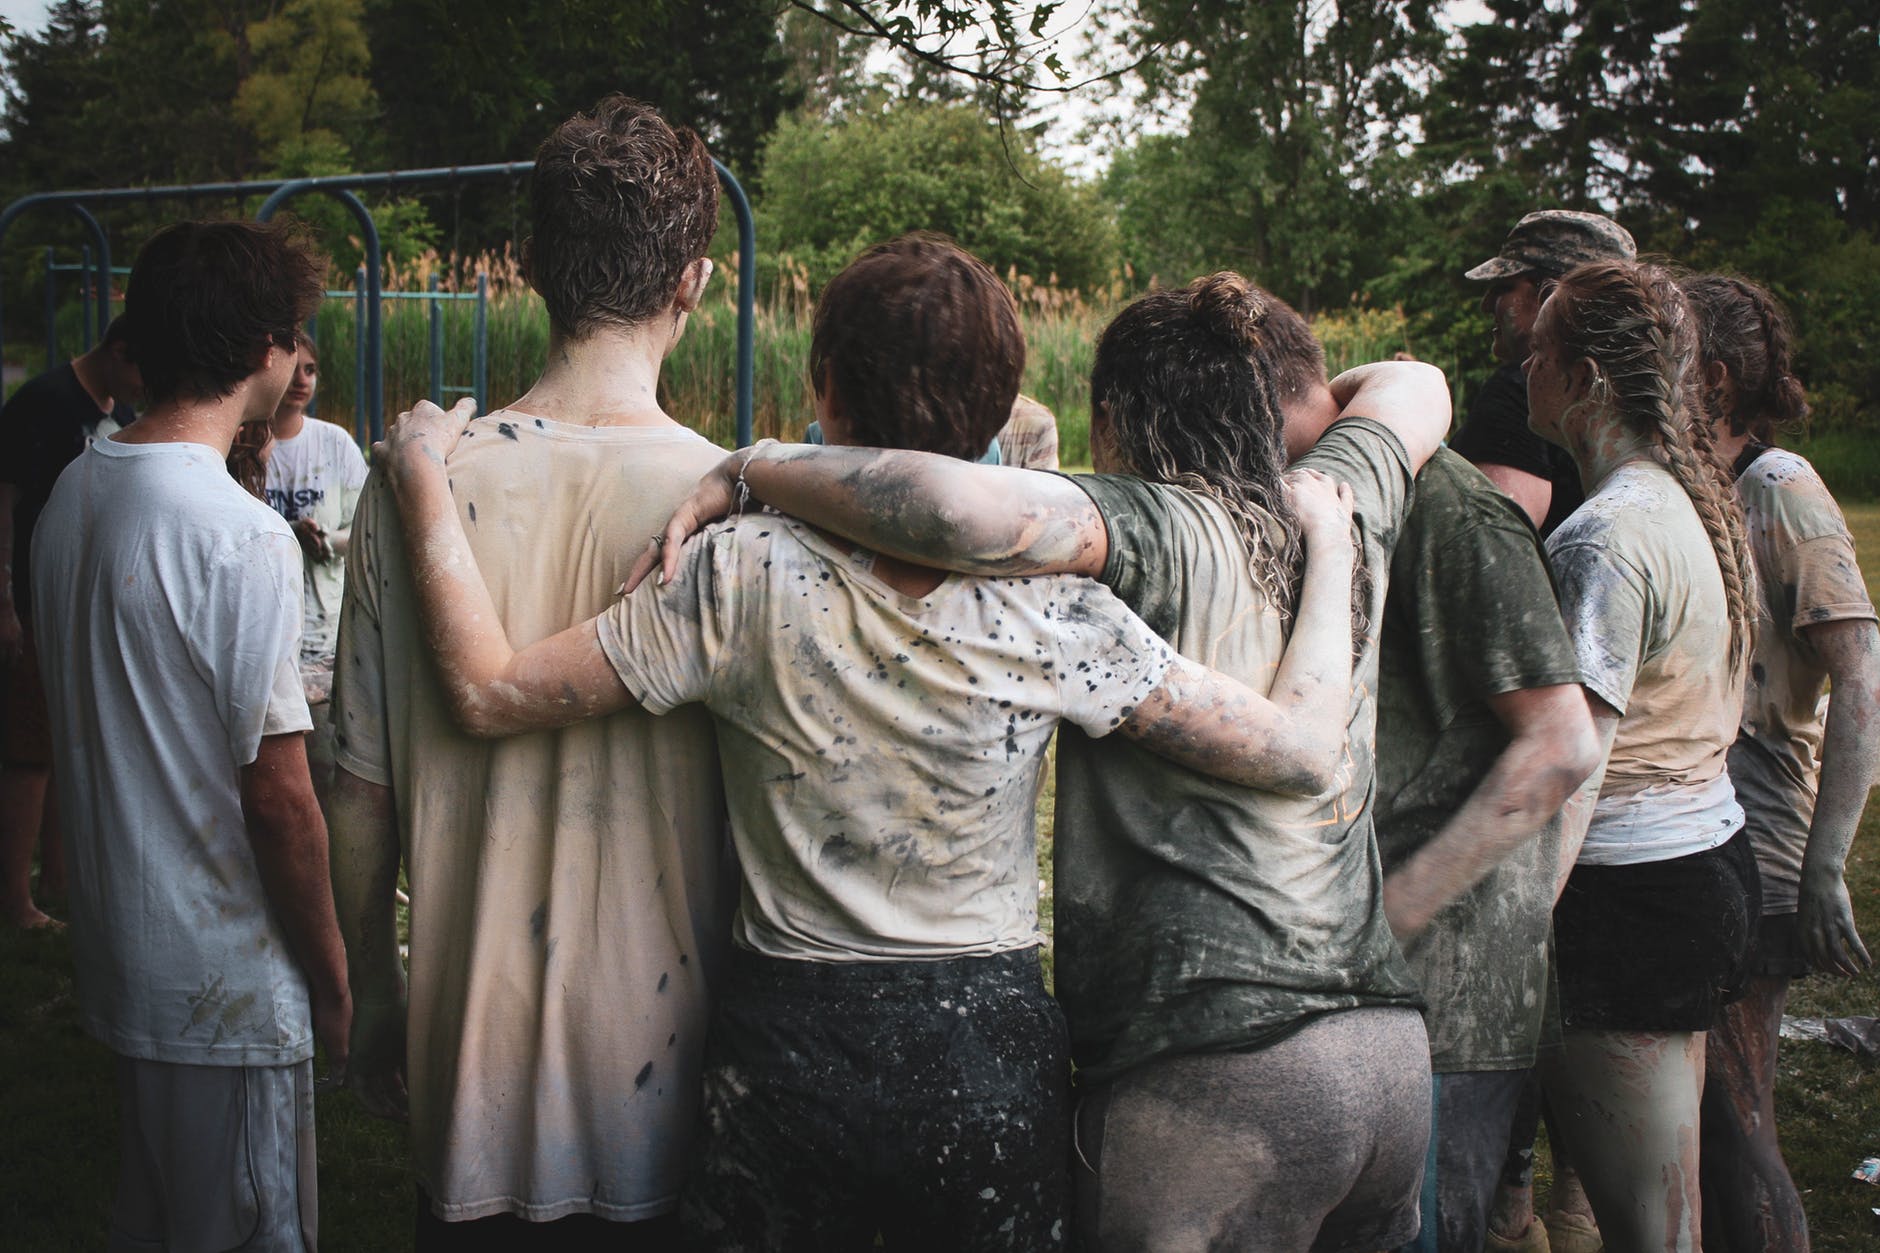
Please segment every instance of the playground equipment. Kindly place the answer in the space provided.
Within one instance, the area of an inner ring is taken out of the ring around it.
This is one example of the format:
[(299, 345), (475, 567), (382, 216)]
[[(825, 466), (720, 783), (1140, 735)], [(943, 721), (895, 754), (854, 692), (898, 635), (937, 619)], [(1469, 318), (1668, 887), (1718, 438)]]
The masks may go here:
[[(15, 220), (36, 208), (65, 208), (78, 217), (91, 237), (78, 267), (58, 265), (48, 252), (48, 358), (57, 354), (50, 317), (57, 307), (51, 276), (76, 269), (93, 275), (81, 298), (88, 345), (103, 334), (110, 320), (109, 295), (113, 273), (108, 235), (86, 205), (265, 194), (255, 220), (267, 221), (292, 198), (312, 191), (333, 197), (347, 208), (359, 230), (366, 258), (358, 273), (356, 313), (361, 323), (355, 374), (372, 441), (383, 437), (383, 302), (386, 298), (432, 300), (432, 398), (441, 402), (446, 391), (476, 393), (481, 409), (487, 402), (487, 334), (478, 334), (476, 379), (468, 386), (445, 387), (441, 373), (442, 299), (487, 299), (485, 282), (479, 278), (480, 297), (464, 293), (387, 293), (382, 290), (382, 257), (376, 224), (354, 191), (367, 188), (396, 189), (490, 179), (518, 179), (533, 169), (532, 161), (275, 180), (45, 192), (22, 197), (0, 211), (0, 247)], [(714, 166), (731, 202), (739, 227), (737, 377), (737, 440), (740, 446), (751, 443), (754, 378), (755, 232), (748, 198), (730, 170), (714, 160)]]

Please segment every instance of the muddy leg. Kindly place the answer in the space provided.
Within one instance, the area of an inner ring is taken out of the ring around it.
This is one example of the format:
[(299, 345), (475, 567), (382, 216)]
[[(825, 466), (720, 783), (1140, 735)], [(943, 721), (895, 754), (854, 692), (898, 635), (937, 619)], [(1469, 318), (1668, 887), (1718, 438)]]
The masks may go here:
[(1764, 975), (1753, 978), (1743, 998), (1725, 1007), (1721, 1022), (1709, 1035), (1702, 1115), (1702, 1170), (1705, 1247), (1711, 1253), (1731, 1253), (1735, 1250), (1766, 1250), (1770, 1253), (1807, 1253), (1809, 1243), (1804, 1209), (1778, 1147), (1773, 1101), (1780, 1022), (1788, 990), (1788, 977)]
[(1691, 1253), (1699, 1247), (1701, 1220), (1699, 1178), (1699, 1111), (1704, 1073), (1705, 1037), (1703, 1033), (1645, 1033), (1568, 1030), (1558, 1053), (1544, 1064), (1543, 1076), (1562, 1137), (1579, 1172), (1610, 1253)]
[(0, 924), (23, 928), (41, 927), (51, 921), (33, 902), (30, 882), (32, 855), (41, 830), (49, 771), (42, 767), (10, 765), (0, 768)]

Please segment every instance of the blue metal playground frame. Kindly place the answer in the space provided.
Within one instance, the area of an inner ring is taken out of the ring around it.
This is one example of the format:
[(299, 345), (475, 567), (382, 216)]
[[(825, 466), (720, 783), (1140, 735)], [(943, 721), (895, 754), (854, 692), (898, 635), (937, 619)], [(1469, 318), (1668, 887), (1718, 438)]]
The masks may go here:
[[(491, 179), (518, 179), (533, 169), (532, 161), (403, 171), (387, 171), (295, 179), (45, 192), (22, 197), (0, 211), (0, 247), (14, 222), (31, 209), (64, 207), (80, 219), (92, 239), (84, 254), (103, 298), (90, 303), (97, 336), (101, 338), (110, 320), (109, 301), (112, 267), (108, 236), (87, 204), (267, 195), (255, 215), (257, 221), (267, 221), (295, 196), (314, 191), (338, 199), (350, 211), (364, 242), (364, 400), (374, 441), (383, 437), (382, 253), (377, 227), (355, 190), (373, 188), (399, 189)], [(713, 163), (732, 204), (739, 228), (737, 375), (737, 441), (740, 446), (751, 444), (754, 378), (755, 232), (749, 201), (740, 184), (725, 166)]]

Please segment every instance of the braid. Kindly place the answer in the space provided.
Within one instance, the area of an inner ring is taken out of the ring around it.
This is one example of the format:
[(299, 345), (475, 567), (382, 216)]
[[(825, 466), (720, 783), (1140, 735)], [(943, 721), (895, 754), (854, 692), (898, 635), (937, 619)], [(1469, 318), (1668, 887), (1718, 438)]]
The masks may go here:
[(1696, 329), (1691, 306), (1667, 272), (1654, 265), (1629, 262), (1600, 262), (1581, 266), (1564, 277), (1556, 291), (1562, 338), (1571, 356), (1593, 359), (1608, 384), (1614, 408), (1625, 423), (1651, 440), (1654, 458), (1675, 477), (1691, 501), (1709, 539), (1724, 588), (1731, 633), (1730, 663), (1735, 667), (1747, 654), (1752, 640), (1751, 606), (1756, 584), (1741, 511), (1728, 468), (1718, 459), (1711, 425), (1695, 413), (1688, 391), (1696, 365)]
[(1722, 365), (1736, 386), (1735, 403), (1730, 412), (1711, 415), (1728, 421), (1732, 435), (1749, 434), (1761, 443), (1773, 443), (1776, 429), (1799, 427), (1805, 422), (1809, 409), (1801, 383), (1795, 376), (1791, 328), (1782, 307), (1768, 291), (1749, 280), (1721, 275), (1702, 275), (1683, 279), (1680, 284), (1696, 316), (1701, 357), (1705, 365)]

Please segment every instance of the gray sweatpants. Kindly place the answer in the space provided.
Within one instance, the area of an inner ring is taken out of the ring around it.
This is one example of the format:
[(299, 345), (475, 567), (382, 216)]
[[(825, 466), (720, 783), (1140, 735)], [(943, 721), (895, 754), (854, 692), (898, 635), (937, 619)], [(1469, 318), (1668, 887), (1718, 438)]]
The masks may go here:
[(120, 1173), (108, 1247), (112, 1253), (203, 1253), (239, 1250), (255, 1253), (314, 1253), (318, 1233), (312, 1061), (277, 1067), (201, 1066), (118, 1057), (116, 1070), (120, 1102)]
[(1254, 1051), (1180, 1056), (1147, 1063), (1087, 1092), (1076, 1113), (1078, 1238), (1085, 1249), (1109, 1253), (1198, 1253), (1241, 1249), (1249, 1253), (1370, 1253), (1402, 1244), (1417, 1234), (1419, 1193), (1430, 1132), (1431, 1093), (1427, 1039), (1421, 1015), (1412, 1009), (1355, 1009), (1321, 1016), (1277, 1044)]

